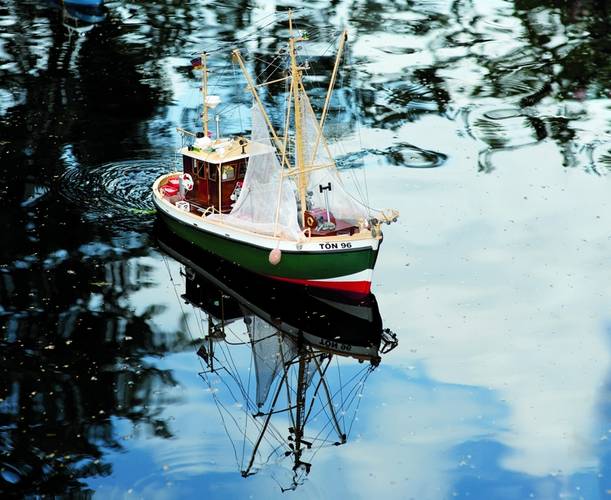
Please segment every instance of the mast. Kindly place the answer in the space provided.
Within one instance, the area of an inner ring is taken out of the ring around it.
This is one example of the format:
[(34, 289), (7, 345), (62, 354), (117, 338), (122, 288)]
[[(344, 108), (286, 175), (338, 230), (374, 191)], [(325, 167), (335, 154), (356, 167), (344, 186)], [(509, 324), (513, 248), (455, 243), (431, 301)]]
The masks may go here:
[(290, 34), (289, 43), (289, 47), (291, 62), (291, 69), (294, 105), (295, 143), (295, 149), (296, 153), (295, 160), (296, 166), (298, 173), (298, 186), (300, 198), (301, 218), (302, 227), (305, 227), (306, 195), (307, 183), (307, 176), (304, 167), (302, 127), (302, 113), (299, 92), (301, 75), (300, 69), (297, 65), (295, 50), (295, 42), (303, 39), (293, 37), (292, 10), (289, 10), (289, 28)]
[(310, 444), (303, 441), (306, 416), (305, 409), (305, 394), (307, 389), (307, 385), (305, 380), (306, 374), (307, 357), (306, 353), (302, 352), (299, 357), (299, 362), (297, 386), (296, 397), (296, 408), (295, 425), (293, 429), (295, 437), (295, 447), (293, 451), (295, 459), (294, 471), (298, 468), (299, 465), (305, 465), (306, 469), (310, 465), (301, 461), (301, 458), (303, 450), (302, 446), (305, 444)]
[(201, 52), (202, 72), (202, 84), (203, 106), (202, 120), (204, 137), (208, 137), (208, 115), (207, 92), (207, 72), (207, 56), (206, 52)]

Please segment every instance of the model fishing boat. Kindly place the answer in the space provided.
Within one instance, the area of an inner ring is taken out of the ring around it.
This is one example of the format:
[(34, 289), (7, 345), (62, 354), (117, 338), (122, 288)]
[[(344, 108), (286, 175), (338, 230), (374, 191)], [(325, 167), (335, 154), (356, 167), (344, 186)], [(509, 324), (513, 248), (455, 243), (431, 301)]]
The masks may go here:
[[(204, 258), (195, 248), (162, 232), (158, 240), (163, 250), (184, 265), (185, 294), (181, 298), (193, 307), (199, 324), (203, 325), (204, 338), (198, 351), (203, 367), (201, 375), (220, 414), (220, 420), (231, 442), (240, 473), (245, 477), (273, 464), (272, 473), (283, 489), (293, 489), (303, 482), (311, 467), (313, 458), (324, 447), (343, 445), (349, 439), (368, 375), (379, 365), (382, 356), (397, 346), (396, 336), (384, 329), (373, 294), (362, 300), (341, 303), (311, 294), (303, 287), (271, 280), (243, 270), (217, 257)], [(338, 363), (338, 359), (356, 360), (360, 363)]]
[[(219, 105), (220, 97), (208, 93), (207, 53), (191, 62), (202, 70), (203, 132), (196, 133), (178, 129), (191, 142), (180, 150), (183, 170), (161, 176), (154, 182), (153, 199), (158, 212), (174, 233), (208, 251), (254, 272), (279, 280), (365, 295), (370, 292), (372, 274), (382, 239), (381, 224), (396, 221), (399, 212), (393, 210), (375, 211), (355, 199), (345, 188), (323, 134), (324, 125), (347, 33), (343, 32), (321, 115), (316, 118), (304, 85), (304, 66), (297, 55), (298, 47), (306, 39), (294, 31), (289, 13), (289, 37), (287, 50), (282, 52), (284, 76), (268, 82), (254, 81), (249, 75), (239, 50), (233, 50), (231, 56), (242, 71), (253, 100), (251, 138), (221, 136), (217, 112), (215, 137), (209, 129), (209, 112)], [(281, 81), (285, 81), (287, 91), (282, 133), (277, 132), (259, 94), (261, 88)]]

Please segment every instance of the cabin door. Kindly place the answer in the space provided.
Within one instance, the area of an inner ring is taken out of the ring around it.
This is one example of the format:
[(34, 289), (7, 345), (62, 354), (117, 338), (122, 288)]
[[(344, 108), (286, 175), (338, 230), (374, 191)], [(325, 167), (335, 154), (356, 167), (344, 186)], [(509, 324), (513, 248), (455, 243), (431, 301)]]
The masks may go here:
[(231, 211), (233, 205), (237, 199), (240, 190), (242, 186), (245, 173), (246, 160), (240, 160), (217, 165), (210, 165), (209, 172), (209, 190), (211, 205), (218, 209), (219, 207), (219, 198), (221, 201), (221, 212), (226, 213)]

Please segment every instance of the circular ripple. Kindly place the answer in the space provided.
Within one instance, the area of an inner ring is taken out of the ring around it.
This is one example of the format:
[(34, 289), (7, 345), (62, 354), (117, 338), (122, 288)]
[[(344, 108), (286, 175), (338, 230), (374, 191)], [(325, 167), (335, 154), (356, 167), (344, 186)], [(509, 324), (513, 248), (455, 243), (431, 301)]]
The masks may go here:
[(590, 148), (590, 152), (591, 162), (594, 168), (599, 172), (604, 172), (611, 173), (611, 143), (607, 142), (605, 143), (599, 143), (595, 144)]
[(377, 151), (374, 153), (384, 155), (390, 164), (412, 168), (434, 168), (442, 166), (447, 161), (447, 155), (430, 150), (426, 150), (410, 144), (405, 143), (401, 143), (381, 151)]
[(518, 108), (489, 108), (485, 109), (477, 109), (469, 113), (467, 120), (468, 131), (471, 136), (494, 149), (515, 148), (537, 143), (547, 137), (547, 131), (542, 120), (529, 110)]
[(118, 221), (129, 221), (151, 216), (154, 212), (154, 208), (151, 197), (151, 187), (156, 178), (171, 169), (171, 162), (160, 160), (150, 160), (146, 161), (128, 161), (105, 164), (89, 168), (76, 167), (68, 168), (59, 179), (58, 190), (71, 204), (84, 209), (84, 215), (95, 220), (111, 218)]

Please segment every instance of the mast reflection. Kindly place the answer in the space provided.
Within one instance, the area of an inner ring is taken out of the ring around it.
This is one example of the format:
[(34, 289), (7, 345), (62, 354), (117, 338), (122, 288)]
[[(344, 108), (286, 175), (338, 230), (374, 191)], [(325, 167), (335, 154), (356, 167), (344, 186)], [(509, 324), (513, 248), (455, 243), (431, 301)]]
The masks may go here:
[(347, 442), (354, 424), (366, 380), (381, 361), (381, 357), (399, 344), (394, 333), (383, 327), (375, 296), (370, 295), (357, 301), (263, 278), (197, 249), (187, 242), (178, 239), (159, 225), (158, 242), (162, 250), (185, 266), (180, 275), (184, 283), (183, 301), (193, 308), (203, 338), (197, 352), (202, 364), (201, 376), (214, 401), (242, 476), (247, 477), (265, 468), (277, 466), (282, 478), (275, 477), (283, 491), (301, 485), (311, 470), (313, 459), (322, 448), (342, 445)]

